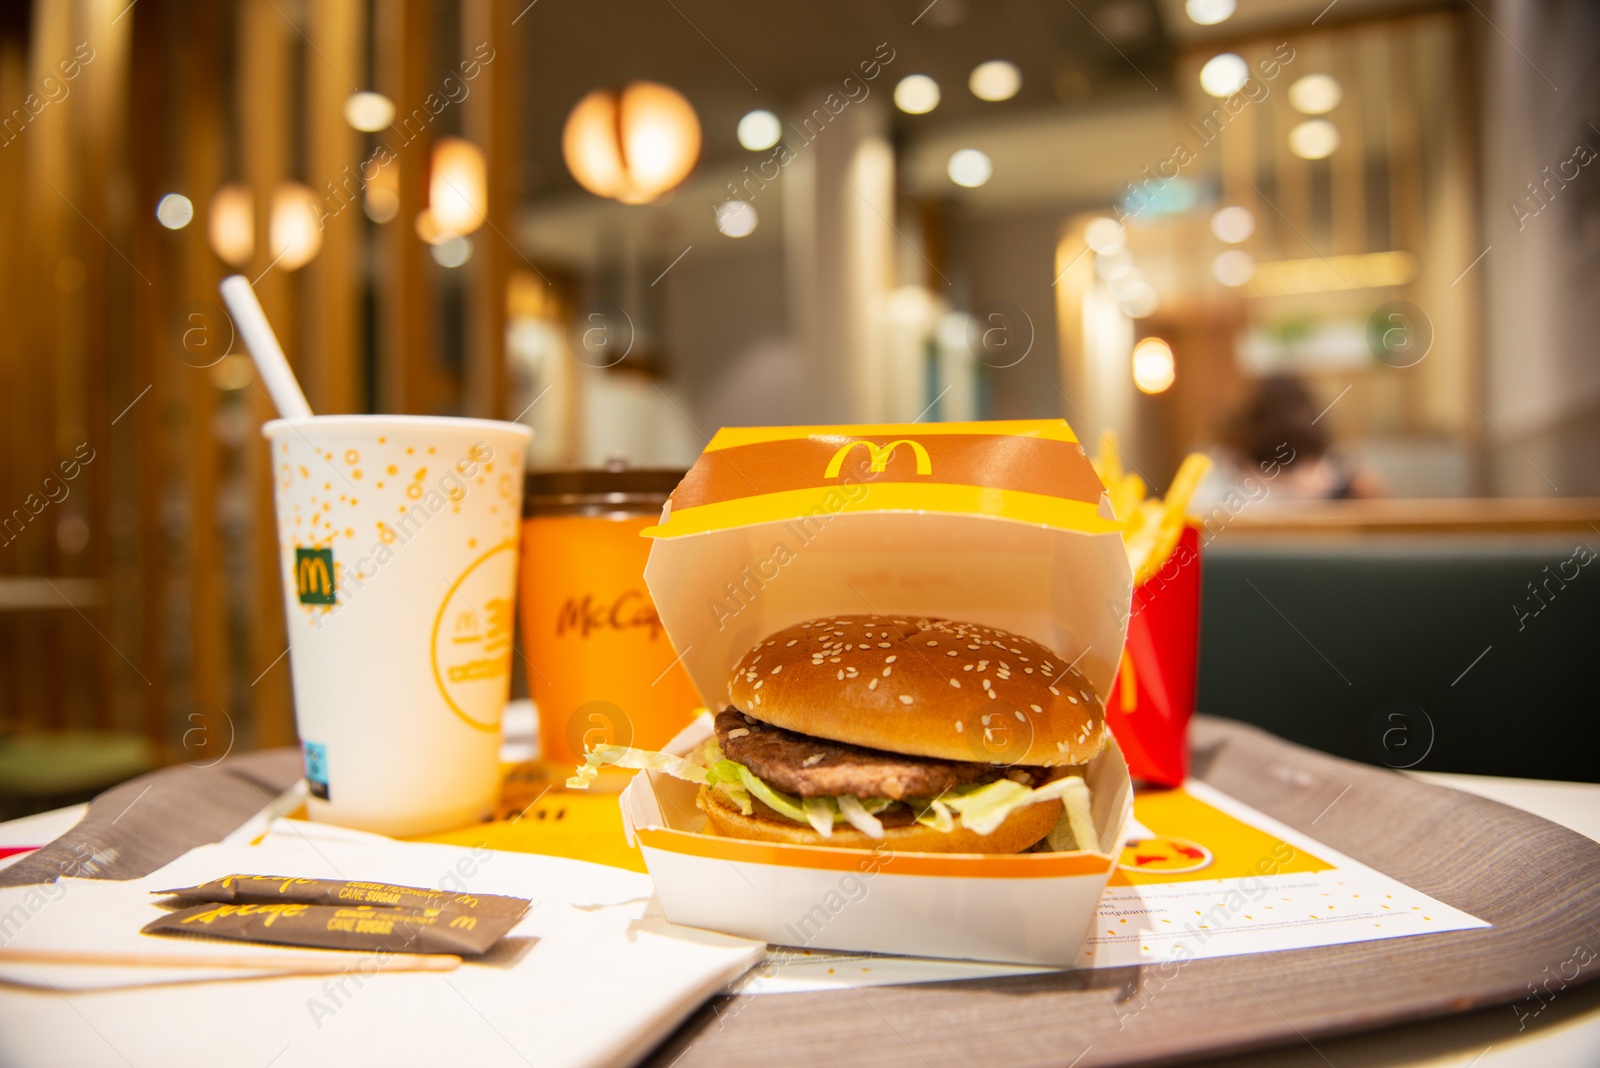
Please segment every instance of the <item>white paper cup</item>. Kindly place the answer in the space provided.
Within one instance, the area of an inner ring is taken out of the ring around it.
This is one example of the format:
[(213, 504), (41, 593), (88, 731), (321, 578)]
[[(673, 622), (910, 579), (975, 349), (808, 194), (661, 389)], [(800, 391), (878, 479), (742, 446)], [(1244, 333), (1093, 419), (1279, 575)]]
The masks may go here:
[(268, 422), (262, 431), (270, 442), (297, 724), (314, 819), (387, 834), (419, 834), (468, 823), (489, 815), (499, 790), (498, 755), (501, 719), (509, 694), (524, 455), (532, 431), (515, 423), (423, 416), (328, 416)]

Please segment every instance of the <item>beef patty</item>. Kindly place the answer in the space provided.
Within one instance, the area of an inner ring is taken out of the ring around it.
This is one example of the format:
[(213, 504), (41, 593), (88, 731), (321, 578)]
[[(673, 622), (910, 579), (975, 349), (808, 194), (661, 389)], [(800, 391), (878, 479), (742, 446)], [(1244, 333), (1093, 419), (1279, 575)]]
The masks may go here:
[(718, 741), (724, 754), (776, 788), (801, 797), (852, 795), (862, 798), (879, 797), (895, 799), (936, 797), (951, 788), (1009, 777), (1032, 787), (1046, 780), (1043, 768), (1004, 768), (977, 762), (958, 762), (894, 753), (823, 739), (775, 727), (729, 708), (716, 716), (715, 724)]

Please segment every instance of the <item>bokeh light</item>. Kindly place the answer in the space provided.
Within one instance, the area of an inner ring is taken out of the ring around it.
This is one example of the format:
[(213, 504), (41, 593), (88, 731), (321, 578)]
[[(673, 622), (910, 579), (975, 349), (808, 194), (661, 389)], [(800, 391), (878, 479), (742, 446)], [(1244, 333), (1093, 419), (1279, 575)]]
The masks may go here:
[(760, 151), (773, 147), (779, 140), (782, 133), (781, 123), (773, 112), (758, 108), (745, 114), (738, 123), (737, 134), (740, 145), (750, 151)]
[(1131, 359), (1132, 377), (1137, 388), (1147, 394), (1159, 394), (1170, 388), (1175, 383), (1175, 362), (1173, 353), (1167, 342), (1159, 338), (1152, 337), (1143, 339), (1135, 345)]
[(896, 86), (894, 93), (894, 102), (901, 111), (910, 114), (924, 114), (933, 110), (940, 103), (941, 95), (938, 83), (931, 77), (921, 74), (912, 74), (902, 79)]
[(1255, 263), (1250, 254), (1238, 249), (1232, 249), (1219, 254), (1212, 262), (1212, 275), (1223, 285), (1237, 287), (1248, 283), (1255, 274)]
[(1323, 115), (1333, 110), (1342, 100), (1342, 88), (1337, 79), (1325, 73), (1316, 73), (1301, 77), (1292, 83), (1288, 91), (1289, 102), (1296, 110), (1308, 115)]
[(1185, 11), (1191, 21), (1199, 25), (1209, 26), (1223, 22), (1236, 11), (1236, 0), (1186, 0)]
[(1085, 226), (1084, 240), (1097, 254), (1111, 255), (1124, 250), (1126, 243), (1125, 230), (1121, 223), (1109, 217), (1101, 216), (1093, 219)]
[(1212, 216), (1210, 224), (1212, 232), (1218, 239), (1231, 244), (1238, 244), (1248, 239), (1254, 233), (1255, 223), (1253, 214), (1247, 209), (1241, 206), (1228, 206), (1219, 210)]
[(1015, 64), (1005, 60), (992, 60), (975, 66), (969, 78), (969, 88), (973, 95), (984, 101), (997, 102), (1007, 100), (1015, 96), (1021, 88), (1021, 72)]
[(1291, 129), (1288, 136), (1289, 147), (1294, 154), (1304, 159), (1315, 160), (1326, 158), (1336, 150), (1340, 143), (1340, 135), (1333, 123), (1323, 119), (1313, 119), (1300, 123)]
[(1209, 95), (1219, 98), (1226, 98), (1239, 91), (1249, 78), (1250, 68), (1242, 57), (1234, 53), (1222, 53), (1207, 61), (1200, 73), (1200, 85)]
[(758, 220), (757, 214), (752, 205), (741, 200), (730, 199), (719, 204), (715, 210), (715, 222), (718, 230), (726, 236), (733, 238), (741, 238), (753, 233), (757, 226)]
[(392, 101), (381, 93), (373, 91), (358, 91), (347, 97), (342, 111), (350, 126), (364, 132), (376, 132), (387, 128), (393, 121), (396, 109)]
[(954, 183), (972, 189), (983, 185), (992, 177), (993, 167), (989, 156), (978, 149), (966, 148), (954, 152), (948, 161), (947, 174)]
[(176, 193), (169, 193), (161, 198), (156, 209), (156, 217), (162, 226), (171, 230), (182, 229), (192, 221), (194, 214), (193, 204), (186, 196)]

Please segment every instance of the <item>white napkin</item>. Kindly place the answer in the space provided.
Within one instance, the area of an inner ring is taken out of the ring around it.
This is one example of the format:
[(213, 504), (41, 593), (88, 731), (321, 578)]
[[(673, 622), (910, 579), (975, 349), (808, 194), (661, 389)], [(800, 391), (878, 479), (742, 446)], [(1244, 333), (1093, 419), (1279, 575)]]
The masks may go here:
[(0, 946), (130, 952), (295, 953), (292, 947), (180, 940), (138, 933), (159, 912), (149, 891), (188, 885), (236, 872), (375, 881), (530, 897), (536, 905), (507, 938), (520, 939), (498, 963), (466, 963), (454, 973), (251, 978), (212, 969), (78, 967), (0, 964), (0, 1065), (205, 1065), (230, 1063), (287, 1066), (372, 1064), (625, 1065), (641, 1057), (704, 1001), (762, 957), (761, 944), (668, 924), (659, 914), (649, 877), (615, 868), (538, 855), (409, 843), (280, 819), (258, 846), (200, 846), (147, 878), (125, 882), (65, 879), (52, 886), (0, 890)]

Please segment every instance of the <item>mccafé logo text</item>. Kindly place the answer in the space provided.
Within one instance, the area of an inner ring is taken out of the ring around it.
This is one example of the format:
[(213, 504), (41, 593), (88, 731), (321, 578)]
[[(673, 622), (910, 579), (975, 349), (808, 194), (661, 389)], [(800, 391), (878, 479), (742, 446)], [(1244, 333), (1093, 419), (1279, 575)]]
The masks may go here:
[(620, 594), (608, 605), (596, 602), (594, 594), (585, 594), (582, 599), (568, 598), (559, 610), (555, 633), (560, 636), (571, 630), (576, 630), (585, 640), (595, 629), (627, 630), (637, 628), (647, 628), (652, 642), (658, 637), (661, 627), (660, 620), (654, 605), (641, 590), (634, 588)]
[(850, 441), (836, 452), (824, 472), (824, 477), (830, 479), (839, 477), (845, 460), (857, 446), (864, 446), (868, 451), (868, 473), (881, 473), (887, 470), (887, 466), (900, 446), (908, 446), (915, 456), (915, 472), (919, 475), (931, 475), (931, 462), (926, 448), (918, 442), (910, 439), (899, 439), (882, 445), (866, 440)]
[(333, 575), (333, 554), (331, 548), (295, 548), (295, 582), (298, 601), (303, 604), (331, 605), (336, 603), (336, 594)]

